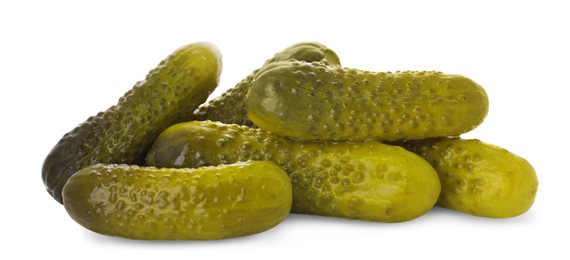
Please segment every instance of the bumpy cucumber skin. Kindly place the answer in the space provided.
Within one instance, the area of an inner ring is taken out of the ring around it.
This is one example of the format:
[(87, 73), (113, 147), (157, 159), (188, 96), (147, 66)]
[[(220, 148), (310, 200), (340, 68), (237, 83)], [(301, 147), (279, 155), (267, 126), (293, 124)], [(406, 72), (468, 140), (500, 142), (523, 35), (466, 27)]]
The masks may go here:
[(534, 202), (538, 186), (537, 176), (532, 166), (524, 159), (502, 148), (473, 139), (467, 140), (456, 138), (434, 138), (423, 140), (407, 141), (402, 145), (407, 149), (416, 153), (428, 161), (437, 171), (441, 181), (442, 189), (437, 205), (443, 207), (478, 216), (497, 218), (515, 217), (524, 213), (531, 207)]
[(82, 167), (97, 163), (120, 163), (135, 164), (144, 163), (144, 158), (154, 139), (165, 129), (173, 124), (189, 120), (193, 111), (199, 104), (203, 103), (218, 84), (221, 71), (221, 56), (217, 47), (208, 43), (201, 42), (186, 45), (179, 48), (148, 73), (145, 80), (137, 82), (133, 88), (120, 98), (117, 105), (111, 107), (107, 110), (89, 118), (83, 123), (63, 136), (46, 157), (42, 170), (42, 178), (47, 190), (58, 202), (62, 203), (61, 192), (68, 178)]
[(355, 141), (372, 140), (390, 141), (445, 136), (457, 136), (473, 129), (479, 125), (488, 113), (488, 98), (484, 89), (470, 79), (461, 76), (429, 71), (381, 72), (371, 72), (328, 65), (316, 62), (311, 63), (295, 61), (277, 62), (271, 67), (258, 73), (246, 98), (247, 114), (254, 124), (261, 128), (280, 135), (294, 137), (301, 140), (312, 140)]
[(113, 164), (109, 165), (99, 164), (84, 168), (71, 177), (63, 190), (64, 206), (72, 218), (81, 225), (97, 233), (133, 239), (160, 240), (208, 240), (230, 238), (260, 233), (273, 227), (289, 216), (292, 200), (292, 193), (289, 177), (282, 169), (269, 162), (255, 162), (251, 161), (216, 167), (205, 167), (197, 169), (159, 169), (155, 168)]
[(293, 203), (292, 212), (355, 219), (384, 222), (399, 222), (414, 219), (429, 211), (436, 203), (440, 190), (439, 180), (433, 168), (422, 158), (400, 147), (388, 145), (373, 141), (358, 143), (341, 142), (337, 143), (321, 142), (303, 142), (290, 138), (278, 136), (260, 129), (253, 129), (245, 126), (231, 125), (207, 121), (199, 121), (176, 124), (165, 130), (157, 139), (147, 156), (147, 165), (159, 167), (195, 167), (217, 165), (249, 160), (267, 160), (283, 168), (290, 176), (293, 188)]
[[(245, 97), (252, 83), (254, 76), (260, 69), (254, 71), (235, 86), (229, 89), (218, 97), (211, 100), (201, 106), (195, 110), (193, 119), (200, 121), (208, 120), (221, 122), (229, 124), (237, 124), (249, 126), (254, 126), (247, 116), (245, 101)], [(262, 67), (279, 61), (292, 60), (300, 60), (309, 62), (318, 61), (328, 64), (336, 65), (340, 65), (340, 61), (336, 53), (327, 47), (317, 42), (302, 42), (291, 46), (276, 54), (270, 59), (265, 62)]]

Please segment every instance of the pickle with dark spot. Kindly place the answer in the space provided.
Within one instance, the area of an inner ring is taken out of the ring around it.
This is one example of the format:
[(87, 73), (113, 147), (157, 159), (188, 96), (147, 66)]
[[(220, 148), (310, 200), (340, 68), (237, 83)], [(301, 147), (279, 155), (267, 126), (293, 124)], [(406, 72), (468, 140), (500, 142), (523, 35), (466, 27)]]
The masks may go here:
[(374, 72), (328, 65), (316, 62), (285, 61), (277, 63), (258, 72), (246, 97), (247, 114), (254, 124), (261, 128), (283, 136), (288, 136), (303, 140), (359, 141), (368, 140), (393, 141), (445, 136), (457, 136), (473, 129), (481, 123), (488, 113), (488, 98), (484, 89), (472, 80), (462, 76), (430, 71)]
[(440, 190), (439, 180), (434, 170), (425, 160), (401, 147), (384, 144), (374, 141), (357, 143), (343, 142), (302, 142), (291, 138), (279, 136), (263, 130), (208, 121), (196, 121), (177, 124), (165, 130), (156, 140), (147, 156), (147, 165), (174, 168), (212, 166), (250, 160), (264, 160), (272, 162), (281, 167), (289, 174), (293, 189), (293, 201), (292, 212), (337, 217), (384, 222), (399, 222), (414, 219), (429, 211), (436, 203)]
[(194, 110), (207, 99), (211, 92), (217, 87), (221, 70), (221, 57), (218, 48), (211, 44), (202, 42), (183, 46), (172, 53), (155, 68), (149, 72), (145, 79), (136, 83), (134, 87), (121, 97), (116, 105), (103, 112), (91, 117), (71, 131), (64, 135), (48, 154), (43, 164), (42, 171), (42, 178), (47, 190), (58, 202), (62, 203), (61, 192), (63, 187), (71, 175), (83, 167), (97, 163), (113, 163), (140, 164), (144, 163), (144, 158), (154, 139), (165, 129), (173, 124), (189, 120)]
[(150, 167), (110, 164), (112, 165), (98, 164), (86, 167), (72, 176), (64, 187), (63, 192), (64, 206), (73, 219), (86, 228), (102, 234), (133, 239), (160, 240), (208, 240), (230, 238), (254, 234), (265, 231), (275, 226), (288, 216), (291, 208), (292, 198), (291, 184), (287, 175), (282, 169), (272, 163), (250, 161), (228, 165), (190, 169), (159, 169)]
[(525, 213), (533, 204), (536, 196), (538, 185), (538, 180), (534, 169), (527, 160), (516, 155), (503, 148), (473, 139), (468, 140), (457, 138), (434, 138), (424, 140), (406, 141), (402, 144), (405, 148), (416, 153), (428, 161), (437, 171), (441, 181), (442, 189), (437, 205), (443, 207), (478, 216), (498, 218), (514, 217)]
[[(194, 120), (204, 121), (205, 120), (217, 121), (229, 124), (237, 124), (250, 126), (254, 126), (247, 116), (245, 101), (245, 97), (250, 87), (255, 74), (259, 71), (259, 69), (254, 71), (235, 86), (229, 89), (217, 97), (201, 105), (194, 113)], [(262, 67), (276, 62), (290, 60), (297, 60), (310, 62), (317, 61), (333, 65), (340, 65), (340, 61), (336, 53), (329, 48), (317, 42), (302, 42), (291, 46), (276, 54), (270, 59), (265, 62)]]

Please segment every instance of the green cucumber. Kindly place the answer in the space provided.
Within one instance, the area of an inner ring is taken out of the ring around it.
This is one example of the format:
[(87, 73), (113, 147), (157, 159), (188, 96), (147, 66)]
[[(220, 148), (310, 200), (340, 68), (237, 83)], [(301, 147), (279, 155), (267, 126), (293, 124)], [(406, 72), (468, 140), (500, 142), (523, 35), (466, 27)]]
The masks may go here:
[(537, 193), (538, 181), (535, 171), (528, 161), (500, 147), (482, 142), (476, 139), (467, 140), (458, 138), (435, 138), (423, 140), (407, 141), (403, 143), (404, 147), (426, 159), (437, 171), (441, 181), (442, 189), (437, 205), (443, 207), (478, 216), (498, 218), (514, 217), (525, 213), (533, 204)]
[(151, 166), (179, 168), (190, 167), (212, 166), (250, 160), (264, 160), (272, 162), (281, 167), (289, 174), (293, 188), (293, 201), (292, 212), (309, 214), (384, 222), (397, 222), (410, 220), (418, 217), (429, 211), (436, 203), (440, 190), (439, 180), (433, 168), (422, 158), (402, 148), (373, 141), (359, 143), (339, 142), (303, 142), (245, 126), (231, 125), (208, 121), (194, 121), (174, 125), (165, 130), (156, 140), (147, 156), (147, 164)]
[(429, 71), (381, 72), (371, 72), (314, 62), (287, 61), (277, 63), (258, 72), (246, 97), (247, 113), (252, 122), (260, 128), (284, 136), (305, 140), (359, 141), (368, 140), (392, 141), (444, 136), (456, 136), (474, 129), (483, 121), (488, 111), (488, 98), (484, 89), (473, 81), (462, 76)]
[(61, 191), (68, 178), (83, 167), (97, 163), (115, 163), (138, 164), (144, 163), (144, 158), (154, 139), (165, 129), (171, 125), (180, 122), (187, 121), (199, 104), (203, 103), (218, 84), (221, 71), (221, 56), (217, 47), (211, 44), (202, 42), (183, 46), (171, 54), (154, 69), (150, 71), (144, 80), (137, 82), (133, 88), (120, 98), (117, 105), (111, 107), (107, 110), (89, 118), (83, 123), (63, 136), (46, 157), (42, 169), (42, 178), (47, 190), (58, 202), (62, 202)]
[(66, 210), (74, 220), (86, 228), (102, 234), (133, 239), (162, 240), (207, 240), (228, 238), (249, 235), (265, 231), (275, 226), (288, 216), (291, 208), (292, 198), (291, 183), (286, 173), (280, 168), (268, 162), (258, 162), (250, 161), (236, 164), (194, 169), (159, 169), (152, 167), (145, 167), (113, 164), (109, 165), (99, 164), (85, 167), (70, 178), (63, 190), (63, 199)]

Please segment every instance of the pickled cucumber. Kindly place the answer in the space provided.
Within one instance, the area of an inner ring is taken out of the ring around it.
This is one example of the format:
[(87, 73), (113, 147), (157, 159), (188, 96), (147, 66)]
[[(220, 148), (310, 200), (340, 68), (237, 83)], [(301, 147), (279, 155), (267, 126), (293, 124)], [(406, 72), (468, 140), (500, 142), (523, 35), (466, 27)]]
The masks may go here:
[(478, 216), (498, 218), (505, 218), (517, 216), (526, 212), (534, 202), (538, 186), (537, 176), (532, 166), (524, 159), (502, 148), (473, 139), (467, 140), (456, 138), (435, 138), (426, 140), (406, 141), (403, 146), (426, 159), (437, 171), (441, 181), (442, 189), (437, 205), (443, 207)]
[(159, 169), (150, 167), (110, 164), (99, 164), (86, 167), (73, 175), (63, 189), (64, 206), (72, 218), (81, 225), (97, 233), (134, 239), (171, 240), (205, 240), (229, 238), (253, 234), (268, 230), (284, 220), (290, 212), (292, 200), (291, 184), (287, 175), (282, 169), (269, 162), (258, 162), (251, 161), (215, 167), (204, 167), (197, 169)]
[(429, 211), (436, 203), (440, 190), (439, 180), (433, 168), (422, 158), (397, 146), (388, 145), (373, 141), (359, 143), (339, 142), (301, 142), (291, 138), (283, 137), (259, 129), (208, 121), (196, 121), (177, 124), (165, 130), (156, 140), (147, 156), (147, 165), (172, 168), (211, 166), (249, 160), (267, 160), (281, 167), (289, 174), (293, 188), (293, 201), (292, 212), (384, 222), (399, 222), (413, 219)]
[(187, 121), (199, 104), (203, 103), (218, 84), (221, 68), (221, 56), (217, 48), (211, 44), (202, 42), (187, 45), (178, 49), (161, 62), (155, 69), (151, 70), (144, 80), (137, 82), (134, 87), (118, 100), (118, 104), (88, 119), (77, 127), (63, 136), (47, 156), (42, 167), (42, 179), (48, 191), (57, 201), (62, 202), (61, 193), (63, 186), (71, 175), (85, 166), (97, 163), (120, 163), (135, 164), (144, 163), (144, 158), (154, 139), (166, 128), (174, 123)]
[[(253, 77), (258, 70), (256, 70), (232, 88), (228, 90), (218, 97), (213, 99), (202, 105), (194, 112), (194, 120), (204, 121), (205, 120), (217, 121), (229, 124), (237, 124), (253, 126), (253, 123), (248, 119), (245, 104), (245, 97), (247, 92), (250, 87)], [(320, 61), (329, 64), (341, 65), (339, 59), (335, 52), (320, 43), (312, 42), (302, 42), (297, 44), (293, 45), (278, 53), (273, 57), (265, 62), (263, 66), (279, 61), (283, 61), (292, 59), (306, 61)]]
[(303, 140), (361, 141), (370, 139), (384, 141), (390, 141), (445, 136), (457, 136), (473, 129), (479, 125), (486, 116), (488, 109), (488, 98), (484, 89), (476, 83), (465, 77), (429, 71), (381, 72), (371, 72), (328, 65), (316, 62), (285, 61), (277, 63), (272, 66), (257, 73), (246, 98), (247, 114), (254, 124), (261, 128), (283, 136), (288, 136)]

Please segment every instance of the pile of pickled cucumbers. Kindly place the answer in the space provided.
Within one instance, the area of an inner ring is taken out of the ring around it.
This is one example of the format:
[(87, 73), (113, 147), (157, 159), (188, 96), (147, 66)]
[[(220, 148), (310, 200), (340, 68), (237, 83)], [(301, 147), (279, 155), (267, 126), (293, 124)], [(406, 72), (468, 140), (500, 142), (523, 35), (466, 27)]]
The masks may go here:
[(470, 78), (433, 71), (374, 72), (342, 67), (338, 56), (333, 50), (317, 42), (301, 42), (279, 52), (223, 94), (208, 101), (209, 96), (218, 85), (222, 66), (221, 52), (212, 43), (198, 42), (180, 47), (162, 61), (110, 108), (91, 117), (63, 136), (46, 157), (42, 169), (42, 179), (50, 195), (64, 206), (71, 218), (84, 227), (97, 233), (133, 239), (158, 240), (211, 240), (244, 236), (263, 232), (277, 225), (292, 213), (382, 222), (402, 222), (418, 218), (437, 206), (481, 217), (508, 218), (524, 214), (534, 202), (538, 185), (536, 173), (526, 160), (500, 147), (474, 139), (464, 139), (459, 136), (478, 127), (488, 114), (489, 101), (485, 90)]

